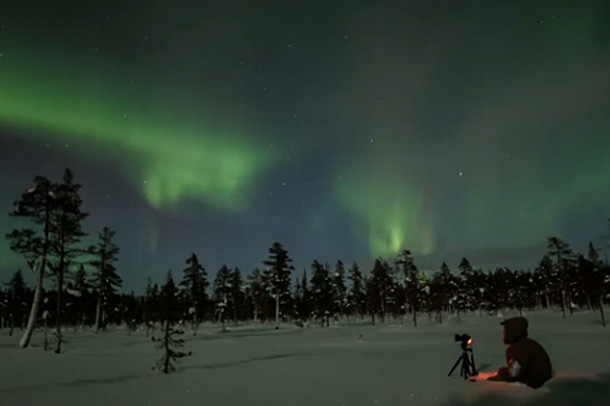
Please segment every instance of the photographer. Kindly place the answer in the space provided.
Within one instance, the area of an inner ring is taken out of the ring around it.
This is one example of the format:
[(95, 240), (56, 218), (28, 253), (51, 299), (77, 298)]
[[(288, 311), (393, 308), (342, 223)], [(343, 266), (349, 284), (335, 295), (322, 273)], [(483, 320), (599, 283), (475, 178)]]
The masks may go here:
[(498, 381), (521, 382), (532, 388), (536, 389), (540, 387), (552, 377), (552, 368), (550, 359), (544, 348), (536, 341), (528, 338), (528, 323), (526, 319), (522, 317), (514, 317), (501, 323), (503, 326), (503, 342), (508, 345), (506, 352), (506, 356), (507, 366), (500, 368), (495, 376), (489, 378), (490, 381)]

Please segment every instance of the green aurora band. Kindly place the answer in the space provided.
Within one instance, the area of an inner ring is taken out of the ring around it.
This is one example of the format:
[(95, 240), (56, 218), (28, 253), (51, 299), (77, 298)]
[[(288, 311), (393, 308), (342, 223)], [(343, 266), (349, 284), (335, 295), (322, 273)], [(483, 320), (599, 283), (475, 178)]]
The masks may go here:
[[(185, 115), (161, 90), (138, 88), (130, 95), (125, 95), (116, 82), (103, 76), (91, 78), (87, 66), (66, 70), (62, 66), (42, 65), (37, 61), (17, 62), (13, 59), (11, 64), (6, 57), (0, 72), (0, 122), (18, 129), (30, 130), (31, 135), (45, 140), (52, 135), (59, 141), (82, 141), (84, 147), (99, 147), (117, 152), (122, 157), (120, 165), (124, 173), (138, 181), (148, 202), (155, 208), (170, 210), (185, 199), (196, 199), (217, 208), (241, 211), (248, 207), (248, 187), (273, 161), (271, 152), (252, 141), (253, 137), (240, 136), (237, 131), (224, 124), (223, 130), (213, 129), (195, 114)], [(100, 67), (88, 67), (95, 73)]]

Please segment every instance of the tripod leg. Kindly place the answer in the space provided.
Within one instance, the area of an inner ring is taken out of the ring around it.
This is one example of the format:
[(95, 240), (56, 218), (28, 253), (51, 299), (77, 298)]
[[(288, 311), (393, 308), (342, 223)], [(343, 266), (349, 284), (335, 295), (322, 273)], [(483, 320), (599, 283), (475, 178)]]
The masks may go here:
[(448, 374), (448, 376), (452, 376), (451, 375), (454, 371), (460, 362), (461, 360), (462, 362), (462, 356), (460, 356)]
[(468, 364), (468, 360), (467, 356), (463, 356), (461, 372), (461, 376), (463, 376), (466, 381), (468, 378), (469, 371)]
[(478, 372), (476, 368), (474, 359), (474, 355), (475, 354), (471, 353), (471, 357), (470, 361), (471, 369), (472, 370), (471, 375), (478, 375)]

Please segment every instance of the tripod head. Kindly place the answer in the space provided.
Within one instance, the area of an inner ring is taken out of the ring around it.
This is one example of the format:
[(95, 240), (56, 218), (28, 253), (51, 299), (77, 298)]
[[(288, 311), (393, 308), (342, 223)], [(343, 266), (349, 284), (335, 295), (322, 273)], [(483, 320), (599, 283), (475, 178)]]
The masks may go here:
[(455, 334), (454, 339), (456, 342), (460, 342), (460, 345), (463, 352), (467, 352), (470, 351), (471, 353), (472, 349), (469, 347), (471, 346), (473, 341), (471, 337), (469, 335), (465, 334)]

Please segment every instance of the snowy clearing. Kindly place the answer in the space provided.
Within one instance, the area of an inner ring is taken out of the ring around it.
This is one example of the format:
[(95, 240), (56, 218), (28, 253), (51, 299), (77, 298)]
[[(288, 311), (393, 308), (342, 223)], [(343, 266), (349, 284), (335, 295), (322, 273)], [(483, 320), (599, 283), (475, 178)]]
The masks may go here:
[(130, 334), (120, 328), (98, 336), (90, 332), (73, 333), (71, 328), (66, 329), (65, 352), (60, 355), (42, 351), (42, 332), (36, 331), (31, 349), (19, 350), (20, 330), (10, 338), (5, 329), (0, 336), (0, 402), (1, 406), (24, 405), (219, 405), (315, 405), (319, 406), (384, 405), (553, 405), (607, 405), (610, 398), (610, 329), (599, 326), (597, 312), (576, 314), (563, 320), (560, 313), (532, 313), (524, 315), (530, 320), (530, 336), (542, 343), (550, 354), (557, 377), (538, 391), (514, 384), (466, 382), (459, 377), (459, 369), (449, 378), (447, 373), (460, 354), (459, 344), (453, 341), (453, 333), (468, 333), (473, 337), (476, 366), (483, 371), (493, 371), (504, 363), (504, 346), (501, 341), (500, 316), (468, 316), (459, 321), (454, 317), (442, 325), (428, 325), (427, 320), (415, 329), (406, 319), (404, 327), (395, 321), (372, 326), (367, 323), (345, 323), (321, 329), (317, 326), (301, 329), (287, 324), (277, 331), (271, 326), (240, 326), (227, 333), (218, 333), (219, 327), (210, 325), (204, 326), (196, 337), (185, 333), (185, 350), (194, 352), (178, 365), (179, 373), (164, 375), (150, 369), (161, 355), (142, 331)]

